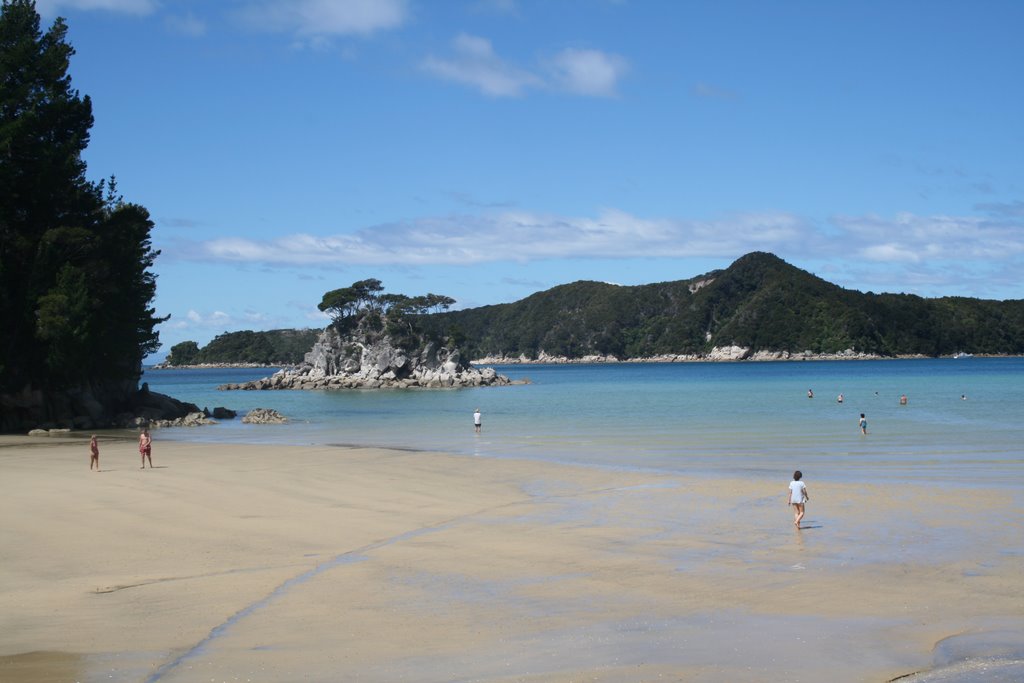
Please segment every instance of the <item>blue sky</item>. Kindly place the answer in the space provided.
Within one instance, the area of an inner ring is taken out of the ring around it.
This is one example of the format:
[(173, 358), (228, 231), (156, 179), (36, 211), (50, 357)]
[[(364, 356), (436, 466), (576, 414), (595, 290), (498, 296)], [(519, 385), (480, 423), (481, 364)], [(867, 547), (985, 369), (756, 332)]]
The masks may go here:
[(87, 156), (92, 179), (117, 175), (121, 195), (148, 208), (155, 222), (157, 313), (173, 317), (160, 327), (164, 349), (187, 338), (203, 344), (222, 331), (324, 326), (316, 307), (324, 292), (372, 276), (394, 293), (451, 295), (459, 308), (514, 301), (552, 286), (581, 279), (633, 284), (689, 278), (727, 265), (749, 251), (767, 250), (840, 286), (866, 291), (1024, 299), (1024, 40), (1024, 3), (1015, 0), (847, 2), (528, 0), (47, 0), (36, 2), (47, 26), (57, 14), (69, 19), (73, 86), (93, 99), (96, 122)]

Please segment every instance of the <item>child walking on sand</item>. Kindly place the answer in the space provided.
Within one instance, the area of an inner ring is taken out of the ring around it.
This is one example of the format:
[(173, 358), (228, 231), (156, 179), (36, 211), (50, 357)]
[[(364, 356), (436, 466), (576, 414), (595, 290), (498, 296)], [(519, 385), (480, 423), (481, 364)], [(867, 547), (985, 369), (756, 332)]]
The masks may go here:
[(90, 470), (93, 470), (93, 466), (95, 465), (95, 470), (99, 472), (99, 453), (98, 440), (96, 435), (92, 435), (90, 442), (90, 451), (91, 455), (90, 460)]
[(802, 472), (798, 470), (793, 473), (793, 480), (789, 486), (789, 493), (788, 504), (795, 507), (795, 514), (794, 523), (797, 529), (801, 528), (800, 523), (804, 516), (805, 510), (805, 503), (809, 498), (806, 485), (801, 481), (802, 477)]

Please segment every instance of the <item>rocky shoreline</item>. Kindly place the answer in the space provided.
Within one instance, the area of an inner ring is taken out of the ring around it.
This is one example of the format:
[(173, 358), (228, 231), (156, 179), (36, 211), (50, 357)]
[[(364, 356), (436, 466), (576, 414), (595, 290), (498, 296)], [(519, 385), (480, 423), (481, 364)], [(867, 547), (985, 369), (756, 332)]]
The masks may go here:
[(513, 381), (490, 368), (442, 368), (431, 370), (419, 370), (401, 378), (388, 369), (383, 372), (371, 370), (364, 373), (327, 375), (311, 367), (301, 367), (296, 369), (283, 369), (268, 377), (242, 383), (230, 383), (218, 386), (217, 390), (307, 390), (374, 389), (391, 388), (395, 389), (476, 387), (487, 386), (501, 386), (529, 383), (522, 380)]
[(892, 357), (860, 352), (849, 349), (835, 353), (818, 353), (807, 351), (795, 353), (787, 351), (753, 351), (746, 347), (732, 346), (728, 347), (716, 347), (706, 354), (666, 354), (648, 357), (621, 359), (614, 356), (597, 354), (574, 358), (551, 355), (541, 351), (535, 360), (524, 356), (487, 356), (473, 360), (471, 364), (484, 366), (527, 364), (581, 364), (622, 363), (671, 363), (694, 362), (751, 361), (812, 361), (865, 360), (930, 358), (922, 354), (911, 354)]
[(260, 363), (212, 363), (190, 364), (172, 365), (165, 361), (147, 367), (148, 370), (192, 369), (245, 369), (272, 368), (291, 367), (289, 363), (264, 364)]

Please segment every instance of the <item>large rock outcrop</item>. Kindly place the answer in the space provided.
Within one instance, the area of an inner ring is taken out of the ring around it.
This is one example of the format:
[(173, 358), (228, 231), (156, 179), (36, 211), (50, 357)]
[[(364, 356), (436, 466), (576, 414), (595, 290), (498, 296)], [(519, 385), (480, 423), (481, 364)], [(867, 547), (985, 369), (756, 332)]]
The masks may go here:
[(434, 388), (507, 385), (513, 382), (489, 368), (478, 369), (463, 361), (459, 350), (428, 341), (410, 350), (396, 345), (388, 334), (363, 331), (342, 336), (334, 326), (329, 326), (320, 336), (310, 352), (306, 354), (304, 363), (296, 368), (282, 370), (269, 377), (240, 384), (227, 384), (217, 388), (224, 390), (394, 388)]
[(27, 387), (16, 393), (0, 394), (0, 431), (8, 433), (32, 430), (75, 429), (88, 430), (93, 429), (155, 425), (159, 421), (175, 421), (201, 410), (196, 406), (150, 390), (145, 382), (139, 388), (135, 381), (93, 383), (62, 391), (36, 389)]

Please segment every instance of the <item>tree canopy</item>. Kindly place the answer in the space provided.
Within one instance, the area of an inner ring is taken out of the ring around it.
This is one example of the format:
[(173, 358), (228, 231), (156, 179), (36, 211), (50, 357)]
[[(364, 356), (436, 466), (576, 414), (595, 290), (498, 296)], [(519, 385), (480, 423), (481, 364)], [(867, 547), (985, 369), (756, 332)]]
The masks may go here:
[(384, 288), (380, 280), (376, 279), (360, 280), (347, 287), (328, 291), (323, 296), (318, 309), (331, 315), (333, 324), (343, 326), (348, 321), (368, 313), (388, 314), (395, 318), (412, 315), (421, 315), (448, 310), (456, 301), (451, 297), (429, 293), (423, 296), (410, 297), (403, 294), (382, 294)]
[(155, 295), (156, 276), (149, 270), (159, 252), (152, 248), (150, 234), (153, 224), (145, 207), (126, 202), (117, 193), (115, 180), (90, 182), (82, 155), (88, 144), (93, 120), (91, 100), (73, 88), (68, 70), (74, 50), (67, 40), (67, 25), (59, 17), (45, 33), (32, 0), (4, 0), (0, 13), (0, 317), (4, 322), (0, 340), (0, 391), (17, 391), (27, 386), (57, 390), (102, 381), (138, 379), (143, 357), (159, 348), (156, 326), (161, 320), (150, 305)]

